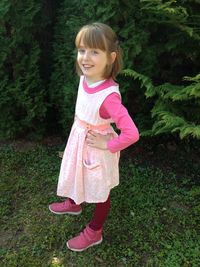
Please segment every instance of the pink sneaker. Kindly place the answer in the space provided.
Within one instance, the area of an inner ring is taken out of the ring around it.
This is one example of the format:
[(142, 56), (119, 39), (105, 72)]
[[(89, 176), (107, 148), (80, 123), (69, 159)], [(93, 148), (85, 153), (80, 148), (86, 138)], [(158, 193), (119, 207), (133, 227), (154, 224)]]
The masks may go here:
[(49, 209), (52, 213), (57, 214), (64, 214), (79, 215), (82, 211), (81, 207), (80, 205), (72, 204), (69, 199), (68, 199), (63, 202), (59, 202), (53, 203), (49, 205)]
[(80, 252), (92, 246), (97, 245), (101, 243), (103, 239), (102, 236), (102, 229), (95, 231), (88, 226), (90, 225), (87, 225), (85, 229), (77, 236), (71, 239), (67, 242), (67, 247), (71, 250)]

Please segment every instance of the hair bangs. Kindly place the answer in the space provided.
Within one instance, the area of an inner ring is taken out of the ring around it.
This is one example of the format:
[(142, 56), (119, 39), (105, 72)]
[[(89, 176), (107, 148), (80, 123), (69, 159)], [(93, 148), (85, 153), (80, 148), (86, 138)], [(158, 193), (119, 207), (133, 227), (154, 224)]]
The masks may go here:
[(81, 31), (78, 34), (75, 41), (76, 46), (78, 49), (81, 45), (81, 44), (89, 48), (99, 49), (105, 51), (107, 50), (106, 43), (106, 41), (104, 37), (100, 31), (94, 27), (83, 27)]

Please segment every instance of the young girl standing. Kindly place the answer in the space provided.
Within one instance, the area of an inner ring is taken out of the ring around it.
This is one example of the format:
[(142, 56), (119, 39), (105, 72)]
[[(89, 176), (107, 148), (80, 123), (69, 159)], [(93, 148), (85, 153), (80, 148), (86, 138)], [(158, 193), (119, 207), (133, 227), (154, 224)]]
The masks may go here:
[[(80, 204), (84, 202), (96, 204), (95, 210), (92, 219), (81, 233), (67, 242), (67, 246), (70, 250), (77, 251), (82, 251), (90, 247), (101, 243), (103, 226), (110, 208), (110, 190), (119, 184), (119, 171), (118, 167), (120, 150), (124, 149), (139, 140), (139, 133), (127, 110), (122, 104), (118, 85), (114, 80), (121, 69), (122, 62), (121, 55), (121, 50), (116, 35), (110, 27), (101, 23), (92, 23), (81, 28), (76, 37), (75, 43), (78, 51), (76, 65), (80, 80), (75, 111), (75, 118), (63, 157), (61, 167), (58, 184), (57, 195), (68, 198), (64, 202), (52, 203), (49, 207), (50, 211), (56, 214), (68, 214), (77, 215), (82, 212)], [(121, 132), (118, 136), (110, 125), (113, 121)]]

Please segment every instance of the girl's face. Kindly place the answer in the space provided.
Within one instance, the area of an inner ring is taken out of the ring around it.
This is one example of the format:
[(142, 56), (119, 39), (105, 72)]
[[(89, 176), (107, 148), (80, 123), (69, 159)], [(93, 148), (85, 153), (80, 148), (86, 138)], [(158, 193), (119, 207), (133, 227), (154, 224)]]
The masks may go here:
[(99, 49), (87, 48), (81, 41), (79, 48), (78, 47), (77, 61), (81, 70), (86, 79), (89, 84), (105, 79), (104, 78), (103, 76), (105, 71), (106, 65), (111, 64), (113, 63), (109, 63), (108, 57), (106, 52)]

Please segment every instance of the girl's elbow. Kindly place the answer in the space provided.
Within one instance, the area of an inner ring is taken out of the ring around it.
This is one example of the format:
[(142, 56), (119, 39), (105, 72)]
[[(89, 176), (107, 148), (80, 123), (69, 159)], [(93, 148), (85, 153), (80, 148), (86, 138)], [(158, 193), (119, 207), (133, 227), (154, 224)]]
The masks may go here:
[(134, 129), (136, 130), (134, 131), (132, 136), (133, 138), (132, 139), (133, 143), (135, 143), (140, 139), (140, 135), (138, 129)]
[(136, 138), (136, 142), (139, 141), (140, 137), (139, 131)]

